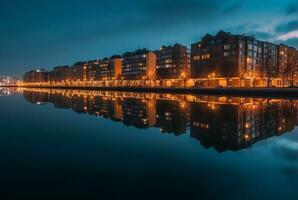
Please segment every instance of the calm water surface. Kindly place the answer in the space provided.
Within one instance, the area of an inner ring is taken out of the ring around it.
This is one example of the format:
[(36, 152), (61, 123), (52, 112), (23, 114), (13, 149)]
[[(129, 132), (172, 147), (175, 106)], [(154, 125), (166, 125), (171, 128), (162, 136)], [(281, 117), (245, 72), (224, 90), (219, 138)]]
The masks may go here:
[(23, 199), (27, 197), (42, 199), (169, 199), (298, 199), (298, 135), (296, 126), (298, 122), (298, 101), (293, 100), (240, 98), (182, 95), (126, 93), (120, 92), (20, 89), (2, 89), (0, 91), (0, 195), (10, 199)]

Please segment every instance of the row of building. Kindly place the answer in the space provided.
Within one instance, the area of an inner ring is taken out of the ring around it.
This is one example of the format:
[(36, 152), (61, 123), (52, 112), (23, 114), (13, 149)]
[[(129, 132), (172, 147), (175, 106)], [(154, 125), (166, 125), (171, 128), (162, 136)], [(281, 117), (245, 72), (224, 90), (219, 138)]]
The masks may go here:
[(298, 81), (298, 52), (294, 47), (290, 47), (283, 44), (278, 45), (268, 42), (261, 41), (252, 36), (240, 35), (236, 35), (223, 31), (219, 31), (215, 36), (207, 34), (198, 42), (191, 45), (191, 51), (185, 46), (178, 44), (171, 46), (162, 46), (159, 50), (153, 51), (145, 49), (140, 49), (133, 52), (128, 52), (121, 55), (117, 55), (107, 58), (83, 62), (78, 62), (71, 66), (62, 66), (56, 67), (51, 71), (47, 71), (43, 69), (34, 70), (26, 73), (23, 78), (24, 83), (41, 83), (56, 84), (54, 83), (72, 84), (75, 82), (97, 82), (108, 83), (115, 86), (188, 86), (215, 87), (245, 87), (294, 86)]
[(212, 147), (220, 152), (228, 150), (236, 151), (250, 146), (258, 141), (275, 136), (281, 135), (294, 129), (298, 122), (298, 101), (284, 100), (251, 99), (247, 98), (231, 97), (219, 97), (195, 96), (160, 94), (143, 94), (111, 92), (97, 91), (99, 92), (87, 91), (38, 90), (25, 89), (23, 93), (26, 99), (33, 103), (41, 105), (49, 102), (54, 104), (56, 108), (73, 109), (75, 112), (88, 114), (120, 122), (128, 126), (132, 126), (140, 129), (157, 128), (163, 133), (173, 134), (178, 136), (189, 132), (191, 137), (197, 139), (204, 147), (208, 148)]
[(0, 76), (0, 86), (6, 86), (15, 85), (17, 82), (18, 81), (17, 78), (12, 77), (8, 76)]

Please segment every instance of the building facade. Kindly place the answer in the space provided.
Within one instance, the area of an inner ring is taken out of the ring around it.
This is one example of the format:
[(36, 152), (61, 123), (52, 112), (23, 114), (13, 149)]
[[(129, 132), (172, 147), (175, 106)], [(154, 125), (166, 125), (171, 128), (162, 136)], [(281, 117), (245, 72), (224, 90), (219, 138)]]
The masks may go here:
[(278, 52), (285, 52), (288, 47), (280, 45), (280, 46), (267, 42), (260, 41), (251, 36), (239, 35), (235, 35), (220, 30), (215, 36), (208, 34), (204, 36), (200, 42), (192, 44), (192, 51), (191, 60), (192, 64), (191, 69), (191, 77), (197, 79), (206, 79), (199, 82), (201, 86), (217, 87), (215, 86), (251, 87), (280, 86), (281, 82), (280, 80), (282, 76), (287, 70), (287, 54), (285, 57), (284, 54)]
[(87, 79), (86, 73), (87, 67), (87, 66), (86, 62), (79, 62), (75, 63), (72, 67), (71, 65), (71, 80), (74, 81), (86, 81)]
[(190, 61), (190, 56), (187, 47), (179, 44), (175, 44), (174, 46), (162, 46), (159, 50), (155, 52), (156, 54), (156, 75), (157, 79), (184, 79), (189, 77)]
[(44, 69), (36, 69), (38, 70), (33, 70), (28, 72), (24, 74), (23, 79), (24, 82), (27, 83), (36, 83), (47, 82), (48, 72)]
[(122, 76), (122, 79), (127, 80), (154, 80), (156, 77), (156, 54), (146, 49), (140, 49), (134, 52), (128, 52), (124, 54), (123, 55), (122, 68), (121, 72)]
[(120, 80), (121, 78), (121, 73), (122, 61), (121, 56), (118, 56), (116, 55), (109, 58), (105, 58), (99, 63), (99, 67), (97, 69), (97, 80)]

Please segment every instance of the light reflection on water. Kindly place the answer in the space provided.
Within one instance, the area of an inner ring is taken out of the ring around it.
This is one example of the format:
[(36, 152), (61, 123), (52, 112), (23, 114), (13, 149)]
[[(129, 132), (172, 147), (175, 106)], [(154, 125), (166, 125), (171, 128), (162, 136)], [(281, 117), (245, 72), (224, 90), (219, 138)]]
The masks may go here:
[(0, 192), (17, 195), (42, 195), (46, 192), (67, 197), (81, 195), (83, 199), (89, 198), (134, 198), (138, 199), (183, 198), (194, 197), (204, 199), (259, 199), (264, 198), (281, 199), (297, 199), (298, 169), (298, 137), (296, 126), (298, 122), (297, 101), (288, 99), (275, 99), (163, 94), (96, 91), (29, 89), (2, 89), (2, 94), (15, 95), (0, 98), (0, 107), (1, 111), (0, 122), (3, 131), (0, 136), (0, 158), (6, 164), (0, 165), (2, 182)]
[(52, 103), (58, 108), (71, 109), (76, 112), (103, 117), (114, 121), (118, 121), (128, 126), (133, 126), (140, 129), (145, 129), (155, 127), (160, 128), (161, 133), (167, 133), (177, 135), (185, 134), (189, 130), (191, 137), (197, 140), (206, 148), (212, 147), (220, 152), (228, 150), (236, 151), (248, 147), (261, 140), (274, 136), (278, 136), (293, 130), (298, 121), (298, 115), (297, 111), (298, 101), (294, 100), (253, 98), (204, 96), (165, 94), (120, 92), (102, 91), (51, 90), (35, 89), (21, 89), (26, 100), (32, 103), (41, 105), (48, 103)]

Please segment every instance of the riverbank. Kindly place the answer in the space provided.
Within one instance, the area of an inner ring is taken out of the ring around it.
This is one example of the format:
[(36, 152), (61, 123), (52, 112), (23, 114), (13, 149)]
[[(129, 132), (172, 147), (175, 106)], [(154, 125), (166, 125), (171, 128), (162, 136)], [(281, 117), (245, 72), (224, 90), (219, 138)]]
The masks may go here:
[[(165, 87), (68, 87), (64, 86), (46, 87), (27, 87), (25, 88), (33, 88), (56, 89), (62, 89), (85, 90), (91, 90), (114, 91), (128, 92), (161, 93), (166, 93), (189, 94), (198, 94), (211, 95), (220, 96), (224, 95), (231, 96), (258, 97), (262, 97), (285, 98), (293, 98), (298, 99), (298, 88), (181, 88), (177, 87), (173, 88)], [(8, 87), (18, 87), (16, 86), (5, 86)]]

